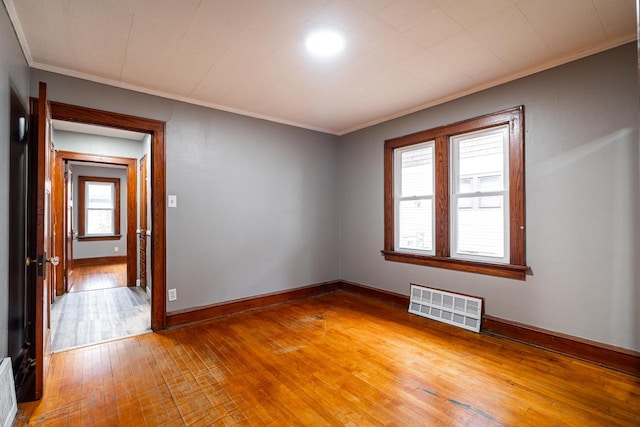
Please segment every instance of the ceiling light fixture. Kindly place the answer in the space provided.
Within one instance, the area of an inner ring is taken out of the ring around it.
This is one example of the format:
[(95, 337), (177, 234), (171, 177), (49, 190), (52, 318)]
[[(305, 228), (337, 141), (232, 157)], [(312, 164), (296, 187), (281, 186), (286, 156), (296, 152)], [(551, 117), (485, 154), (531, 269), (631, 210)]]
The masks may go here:
[(322, 57), (328, 57), (336, 55), (344, 49), (345, 41), (341, 34), (333, 30), (321, 30), (310, 33), (306, 38), (305, 44), (308, 51), (317, 56)]

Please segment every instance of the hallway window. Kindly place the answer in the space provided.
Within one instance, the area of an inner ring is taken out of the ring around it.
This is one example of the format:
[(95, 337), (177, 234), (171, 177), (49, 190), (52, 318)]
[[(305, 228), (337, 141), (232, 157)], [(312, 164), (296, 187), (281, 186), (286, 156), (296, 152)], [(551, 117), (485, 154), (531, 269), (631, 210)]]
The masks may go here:
[(79, 238), (84, 239), (99, 239), (120, 238), (120, 178), (89, 177), (81, 176), (78, 179), (78, 224)]

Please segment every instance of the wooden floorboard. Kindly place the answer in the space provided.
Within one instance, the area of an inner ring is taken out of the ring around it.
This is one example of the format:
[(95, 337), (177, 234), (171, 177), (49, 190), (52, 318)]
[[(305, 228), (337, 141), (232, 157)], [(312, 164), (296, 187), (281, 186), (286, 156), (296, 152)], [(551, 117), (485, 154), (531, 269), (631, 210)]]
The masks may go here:
[(126, 266), (126, 262), (118, 263), (94, 265), (76, 266), (72, 274), (72, 284), (68, 292), (70, 293), (112, 288), (117, 287), (127, 287)]
[(428, 425), (432, 426), (563, 425), (595, 426), (640, 424), (640, 378), (603, 368), (551, 352), (496, 337), (477, 334), (409, 314), (403, 310), (358, 295), (340, 292), (287, 303), (158, 333), (144, 335), (52, 355), (43, 401), (19, 405), (18, 425), (161, 425), (173, 426), (232, 425)]

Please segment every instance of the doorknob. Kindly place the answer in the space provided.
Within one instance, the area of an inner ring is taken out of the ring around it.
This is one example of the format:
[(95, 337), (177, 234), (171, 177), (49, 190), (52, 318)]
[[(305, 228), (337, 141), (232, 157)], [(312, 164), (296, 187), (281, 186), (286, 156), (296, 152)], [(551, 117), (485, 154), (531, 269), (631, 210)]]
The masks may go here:
[(59, 263), (59, 257), (57, 256), (53, 257), (51, 257), (46, 259), (46, 261), (50, 263), (54, 266), (57, 266)]
[(25, 260), (25, 266), (29, 267), (34, 260), (33, 260), (29, 257), (28, 256)]

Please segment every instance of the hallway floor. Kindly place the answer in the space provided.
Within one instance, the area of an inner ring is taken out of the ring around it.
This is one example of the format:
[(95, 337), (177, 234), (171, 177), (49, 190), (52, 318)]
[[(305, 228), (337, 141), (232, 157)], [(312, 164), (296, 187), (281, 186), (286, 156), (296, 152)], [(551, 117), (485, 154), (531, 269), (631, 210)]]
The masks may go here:
[(78, 267), (73, 273), (78, 275), (68, 294), (57, 297), (51, 308), (51, 352), (59, 352), (73, 348), (141, 334), (151, 331), (150, 326), (151, 311), (149, 297), (140, 287), (126, 287), (126, 264), (116, 264), (112, 265)]
[(73, 282), (68, 292), (80, 292), (101, 289), (105, 289), (119, 287), (126, 287), (126, 262), (102, 265), (93, 265), (81, 266), (74, 268), (72, 276)]

